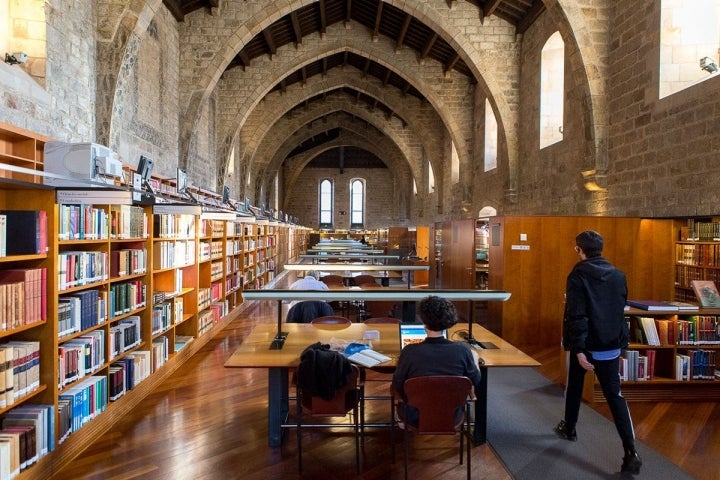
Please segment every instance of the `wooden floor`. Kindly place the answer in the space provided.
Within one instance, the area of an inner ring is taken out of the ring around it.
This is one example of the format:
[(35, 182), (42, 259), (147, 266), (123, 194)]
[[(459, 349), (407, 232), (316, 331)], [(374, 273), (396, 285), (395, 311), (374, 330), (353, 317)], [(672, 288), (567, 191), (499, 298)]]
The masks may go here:
[[(242, 341), (256, 322), (275, 322), (275, 303), (257, 302), (256, 306), (236, 319), (184, 365), (175, 377), (165, 382), (130, 415), (123, 419), (69, 466), (53, 476), (53, 480), (70, 479), (126, 480), (131, 479), (195, 480), (212, 479), (277, 479), (298, 477), (295, 437), (293, 430), (280, 450), (267, 447), (267, 371), (260, 369), (226, 369), (223, 363)], [(637, 436), (699, 480), (720, 480), (720, 403), (631, 403)], [(321, 430), (308, 433), (303, 442), (304, 478), (343, 479), (355, 477), (354, 450), (351, 433), (339, 430), (331, 432)], [(465, 478), (465, 468), (457, 465), (457, 437), (421, 437), (413, 439), (410, 476), (414, 479), (442, 478), (446, 479)], [(388, 429), (373, 429), (368, 432), (363, 454), (364, 470), (361, 479), (403, 479), (402, 449), (397, 448), (395, 464), (391, 460), (390, 438)], [(511, 478), (487, 444), (473, 448), (473, 479), (504, 480)], [(560, 374), (559, 351), (553, 349), (530, 353), (542, 363), (541, 372), (556, 382)], [(368, 401), (368, 421), (386, 419), (388, 407), (386, 402)], [(388, 387), (384, 382), (369, 382), (368, 394)], [(583, 435), (581, 418), (577, 434)], [(606, 408), (598, 407), (601, 413), (608, 415)], [(563, 410), (558, 404), (558, 419)]]

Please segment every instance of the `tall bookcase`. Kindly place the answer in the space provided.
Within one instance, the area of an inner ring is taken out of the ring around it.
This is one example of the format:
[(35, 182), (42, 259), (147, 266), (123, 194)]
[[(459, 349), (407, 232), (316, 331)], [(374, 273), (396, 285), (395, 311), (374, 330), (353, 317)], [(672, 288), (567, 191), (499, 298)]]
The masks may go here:
[[(30, 344), (34, 350), (32, 380), (24, 383), (0, 409), (0, 419), (23, 407), (52, 406), (55, 429), (53, 450), (20, 473), (19, 479), (46, 478), (70, 461), (140, 402), (157, 386), (213, 336), (212, 332), (231, 320), (229, 313), (242, 305), (242, 287), (246, 272), (252, 272), (253, 280), (249, 285), (266, 284), (277, 269), (278, 241), (284, 228), (278, 224), (255, 225), (253, 218), (226, 211), (221, 218), (204, 219), (201, 206), (185, 204), (132, 205), (132, 195), (128, 190), (82, 189), (55, 190), (42, 184), (43, 146), (48, 139), (20, 129), (0, 124), (0, 211), (42, 212), (42, 229), (37, 223), (17, 228), (26, 244), (40, 238), (48, 245), (39, 252), (16, 254), (11, 247), (4, 257), (0, 252), (0, 271), (44, 272), (44, 277), (27, 277), (33, 293), (42, 294), (42, 301), (32, 300), (33, 309), (18, 310), (31, 302), (13, 304), (14, 320), (20, 322), (0, 329), (0, 344)], [(68, 432), (65, 411), (70, 398), (82, 398), (83, 392), (97, 400), (89, 405)], [(130, 362), (134, 366), (133, 388), (118, 391), (117, 373)], [(0, 274), (7, 286), (0, 288), (0, 303), (3, 291), (20, 295), (20, 283)], [(154, 180), (157, 190), (173, 196), (172, 180)], [(84, 306), (87, 311), (79, 318), (67, 316), (68, 304)], [(80, 370), (71, 359), (87, 361)], [(202, 253), (207, 243), (210, 250), (207, 257)]]

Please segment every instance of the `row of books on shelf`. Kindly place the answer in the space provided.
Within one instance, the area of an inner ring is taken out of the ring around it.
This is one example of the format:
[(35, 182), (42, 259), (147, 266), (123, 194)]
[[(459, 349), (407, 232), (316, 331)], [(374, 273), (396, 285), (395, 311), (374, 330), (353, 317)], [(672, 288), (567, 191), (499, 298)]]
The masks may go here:
[(692, 315), (681, 319), (664, 319), (640, 316), (631, 316), (627, 319), (631, 333), (631, 339), (636, 342), (654, 346), (667, 345), (720, 345), (720, 318), (716, 315)]
[(32, 268), (28, 269), (18, 269), (0, 270), (0, 332), (42, 321), (47, 319), (46, 299), (47, 293), (46, 268)]
[(687, 226), (681, 227), (681, 239), (688, 241), (716, 241), (720, 240), (720, 222), (703, 222), (692, 219), (688, 219)]
[(142, 207), (127, 205), (110, 205), (110, 237), (114, 239), (121, 239), (144, 238), (149, 237), (149, 229), (148, 216)]
[(3, 414), (0, 423), (0, 478), (5, 479), (14, 478), (21, 472), (49, 453), (55, 450), (55, 424), (56, 418), (54, 405), (38, 404), (28, 404), (19, 406)]
[(105, 332), (102, 330), (94, 330), (83, 335), (67, 341), (59, 345), (58, 350), (58, 386), (62, 388), (100, 369), (105, 364)]
[(141, 280), (134, 280), (134, 281), (112, 284), (109, 291), (109, 309), (111, 318), (119, 316), (145, 306), (146, 305), (147, 287)]
[(58, 338), (62, 338), (77, 332), (93, 327), (102, 323), (107, 320), (107, 306), (106, 293), (103, 291), (92, 289), (61, 296), (58, 299), (58, 312), (57, 316), (58, 326)]
[(47, 214), (46, 210), (0, 210), (0, 257), (19, 255), (45, 254), (48, 250), (48, 232)]
[(162, 269), (182, 267), (195, 263), (195, 241), (162, 241), (154, 244), (153, 269)]
[(109, 272), (108, 252), (100, 251), (65, 251), (58, 254), (58, 289), (62, 291), (74, 287), (86, 285), (107, 280)]
[(111, 350), (110, 354), (113, 359), (123, 353), (136, 347), (142, 342), (141, 325), (141, 317), (134, 315), (121, 320), (110, 327), (110, 346)]
[(154, 238), (192, 239), (195, 239), (195, 216), (190, 214), (155, 214), (153, 217)]
[(703, 244), (689, 243), (677, 243), (675, 258), (677, 263), (687, 265), (708, 266), (715, 267), (720, 266), (720, 245), (708, 243)]
[(0, 344), (0, 408), (6, 408), (12, 405), (40, 387), (40, 345), (38, 341), (21, 341), (17, 340)]
[(110, 231), (109, 214), (104, 210), (87, 204), (79, 205), (66, 205), (62, 204), (58, 206), (58, 240), (87, 240), (108, 239)]
[[(716, 360), (717, 350), (695, 349), (689, 349), (676, 352), (672, 365), (673, 369), (663, 373), (672, 379), (684, 381), (697, 380), (715, 380), (720, 374)], [(628, 349), (622, 351), (620, 362), (620, 376), (622, 381), (640, 381), (653, 380), (655, 376), (657, 351), (653, 349), (636, 350)]]
[(110, 254), (110, 275), (113, 278), (146, 273), (147, 269), (147, 249), (143, 248), (138, 248), (134, 249), (130, 249), (112, 250)]

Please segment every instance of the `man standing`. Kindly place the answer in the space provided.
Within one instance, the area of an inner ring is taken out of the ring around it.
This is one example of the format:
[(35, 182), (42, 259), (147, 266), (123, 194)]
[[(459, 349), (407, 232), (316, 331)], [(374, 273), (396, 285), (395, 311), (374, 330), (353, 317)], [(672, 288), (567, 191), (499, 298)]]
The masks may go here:
[(627, 347), (629, 340), (628, 327), (624, 317), (624, 309), (627, 298), (627, 286), (625, 274), (616, 268), (602, 256), (603, 238), (598, 232), (587, 230), (577, 235), (575, 250), (580, 259), (568, 276), (566, 287), (566, 303), (563, 327), (563, 347), (569, 351), (569, 365), (565, 399), (565, 417), (555, 428), (555, 432), (562, 438), (573, 441), (577, 440), (576, 425), (578, 419), (584, 380), (586, 371), (595, 372), (611, 412), (624, 448), (624, 454), (621, 471), (638, 475), (642, 462), (635, 449), (635, 439), (633, 426), (626, 400), (622, 396), (620, 388), (619, 361), (621, 349)]

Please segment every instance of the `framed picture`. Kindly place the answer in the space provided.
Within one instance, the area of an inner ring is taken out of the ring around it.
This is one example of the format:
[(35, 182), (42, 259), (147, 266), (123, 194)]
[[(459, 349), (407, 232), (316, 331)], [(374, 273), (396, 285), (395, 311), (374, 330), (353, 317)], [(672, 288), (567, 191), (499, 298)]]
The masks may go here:
[(716, 307), (720, 308), (720, 294), (713, 280), (692, 280), (692, 285), (697, 299), (702, 307)]

